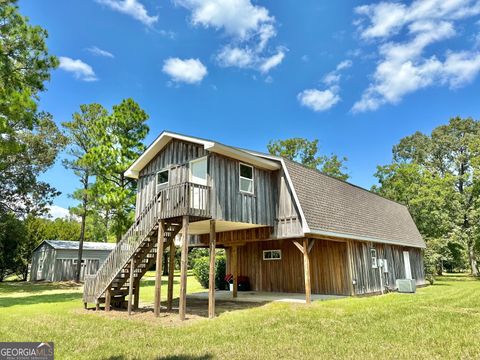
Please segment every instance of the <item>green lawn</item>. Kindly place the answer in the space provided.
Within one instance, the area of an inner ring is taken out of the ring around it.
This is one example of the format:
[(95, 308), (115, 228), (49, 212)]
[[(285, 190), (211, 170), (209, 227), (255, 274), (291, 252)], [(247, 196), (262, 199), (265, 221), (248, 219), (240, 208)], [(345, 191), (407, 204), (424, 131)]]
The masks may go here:
[[(435, 285), (420, 289), (416, 294), (389, 294), (384, 296), (351, 298), (315, 303), (310, 305), (275, 303), (232, 311), (224, 311), (215, 319), (189, 320), (182, 324), (166, 324), (149, 316), (128, 318), (124, 313), (113, 312), (111, 316), (102, 312), (83, 311), (80, 289), (64, 284), (49, 284), (35, 285), (11, 282), (0, 284), (0, 341), (55, 341), (57, 358), (118, 359), (128, 358), (151, 359), (200, 359), (219, 358), (240, 359), (263, 358), (271, 359), (296, 358), (308, 359), (335, 358), (379, 359), (384, 358), (480, 358), (480, 343), (477, 338), (480, 331), (480, 282), (465, 276), (447, 276), (438, 279)], [(148, 274), (141, 291), (143, 304), (147, 305), (153, 298), (153, 274)], [(189, 292), (202, 290), (191, 275), (189, 281)]]

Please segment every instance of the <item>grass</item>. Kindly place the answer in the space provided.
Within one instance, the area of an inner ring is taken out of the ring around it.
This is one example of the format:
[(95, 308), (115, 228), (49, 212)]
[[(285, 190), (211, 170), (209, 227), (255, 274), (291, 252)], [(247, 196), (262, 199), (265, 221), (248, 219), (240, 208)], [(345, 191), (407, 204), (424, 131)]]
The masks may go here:
[[(240, 359), (263, 358), (272, 359), (295, 358), (310, 359), (337, 358), (376, 359), (381, 358), (464, 359), (480, 357), (480, 345), (475, 337), (480, 331), (480, 282), (463, 275), (439, 277), (435, 285), (420, 289), (414, 295), (393, 293), (381, 296), (349, 298), (315, 303), (311, 305), (275, 303), (222, 313), (215, 319), (190, 320), (180, 325), (166, 325), (149, 317), (140, 318), (82, 311), (81, 290), (68, 284), (33, 284), (14, 282), (0, 284), (0, 341), (55, 341), (56, 359), (73, 358), (96, 359), (202, 359), (219, 358)], [(148, 274), (141, 289), (141, 301), (145, 304), (153, 300), (153, 274)], [(189, 292), (202, 290), (191, 275), (189, 281)]]

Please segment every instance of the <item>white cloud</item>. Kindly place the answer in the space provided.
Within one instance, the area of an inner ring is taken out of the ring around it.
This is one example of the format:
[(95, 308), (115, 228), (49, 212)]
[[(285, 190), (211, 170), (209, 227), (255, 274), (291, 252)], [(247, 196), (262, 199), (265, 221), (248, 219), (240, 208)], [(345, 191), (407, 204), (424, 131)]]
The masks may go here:
[(162, 71), (170, 76), (174, 82), (182, 82), (190, 84), (200, 83), (207, 74), (207, 68), (202, 64), (200, 60), (196, 59), (187, 59), (183, 60), (178, 58), (170, 58), (165, 60), (163, 66)]
[(340, 99), (339, 95), (334, 92), (330, 89), (325, 90), (321, 91), (316, 89), (307, 89), (298, 94), (297, 97), (300, 102), (303, 106), (307, 107), (317, 112), (328, 110), (341, 100)]
[[(480, 57), (480, 52), (472, 50), (454, 51), (447, 51), (441, 57), (437, 50), (433, 55), (427, 55), (430, 46), (456, 36), (455, 22), (466, 17), (480, 14), (480, 3), (468, 0), (416, 0), (409, 6), (403, 4), (386, 2), (358, 7), (355, 12), (364, 18), (356, 22), (359, 31), (362, 38), (370, 40), (377, 44), (379, 59), (370, 84), (356, 103), (352, 106), (352, 112), (359, 112), (375, 110), (385, 104), (397, 104), (408, 94), (427, 87), (444, 85), (454, 88), (462, 86), (472, 81), (480, 71), (479, 63)], [(398, 41), (396, 36), (402, 32), (406, 33), (406, 40)]]
[(56, 205), (51, 205), (49, 206), (48, 207), (48, 212), (51, 218), (55, 219), (58, 218), (68, 218), (70, 215), (69, 210), (60, 206)]
[(89, 82), (96, 81), (98, 80), (95, 73), (90, 65), (86, 64), (82, 60), (69, 58), (70, 57), (65, 57), (61, 56), (59, 59), (60, 63), (59, 68), (65, 71), (73, 73), (76, 79)]
[(88, 51), (92, 54), (98, 56), (112, 58), (114, 58), (114, 56), (111, 52), (101, 49), (100, 48), (96, 46), (93, 46), (86, 49)]
[(219, 65), (225, 67), (251, 68), (266, 74), (272, 69), (280, 64), (287, 53), (285, 48), (277, 49), (276, 54), (267, 48), (269, 41), (277, 35), (274, 18), (265, 7), (255, 5), (249, 0), (176, 0), (176, 4), (186, 8), (191, 11), (191, 21), (194, 26), (201, 26), (218, 30), (223, 30), (229, 38), (229, 43), (223, 46), (216, 56)]
[(218, 53), (216, 58), (219, 64), (224, 67), (229, 67), (233, 66), (241, 68), (247, 68), (252, 66), (255, 62), (255, 56), (254, 52), (249, 49), (246, 49), (235, 47), (226, 46)]
[(285, 52), (283, 50), (279, 50), (276, 54), (264, 60), (262, 64), (260, 66), (260, 71), (263, 73), (267, 73), (273, 68), (279, 65), (283, 60), (285, 56)]
[(325, 75), (322, 81), (327, 88), (325, 90), (311, 89), (307, 89), (301, 92), (297, 96), (297, 98), (303, 106), (307, 107), (317, 112), (324, 111), (329, 109), (338, 103), (342, 99), (339, 95), (340, 89), (341, 72), (346, 69), (351, 67), (354, 63), (350, 60), (344, 60), (336, 66), (335, 70)]
[(99, 3), (107, 6), (113, 10), (130, 16), (146, 25), (150, 27), (154, 25), (158, 20), (158, 16), (150, 16), (144, 6), (137, 0), (95, 0)]
[(229, 36), (231, 35), (243, 40), (249, 38), (257, 33), (264, 33), (264, 35), (272, 29), (265, 29), (263, 26), (273, 21), (273, 19), (266, 8), (254, 5), (248, 0), (177, 0), (177, 4), (189, 9), (192, 13), (192, 18), (191, 20), (194, 25), (202, 25), (205, 27), (213, 27), (217, 29), (223, 28)]
[(339, 71), (349, 68), (353, 65), (353, 62), (350, 60), (344, 60), (337, 65), (336, 70)]
[(388, 37), (398, 33), (407, 24), (419, 21), (430, 20), (455, 20), (480, 14), (480, 3), (476, 0), (414, 0), (410, 6), (396, 2), (382, 2), (370, 5), (366, 5), (360, 6), (355, 9), (356, 13), (367, 18), (370, 22), (369, 26), (363, 26), (363, 21), (358, 22), (361, 35), (363, 38), (368, 39)]

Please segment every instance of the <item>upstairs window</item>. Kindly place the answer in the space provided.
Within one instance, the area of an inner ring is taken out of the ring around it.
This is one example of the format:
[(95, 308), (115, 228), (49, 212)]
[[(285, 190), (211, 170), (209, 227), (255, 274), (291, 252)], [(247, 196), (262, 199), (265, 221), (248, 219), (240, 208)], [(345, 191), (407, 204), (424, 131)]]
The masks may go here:
[(244, 164), (240, 164), (240, 191), (243, 192), (251, 194), (255, 193), (254, 192), (254, 184), (253, 167), (249, 165)]
[(167, 169), (165, 170), (159, 171), (157, 174), (157, 187), (161, 186), (168, 185), (169, 181), (169, 170)]

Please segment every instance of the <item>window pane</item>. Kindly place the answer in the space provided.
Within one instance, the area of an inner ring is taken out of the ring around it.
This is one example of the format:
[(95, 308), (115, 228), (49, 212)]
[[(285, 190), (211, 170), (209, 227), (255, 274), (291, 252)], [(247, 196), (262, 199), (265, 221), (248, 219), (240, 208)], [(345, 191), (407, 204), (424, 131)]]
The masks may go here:
[(192, 162), (190, 163), (191, 171), (191, 181), (194, 183), (202, 185), (207, 185), (207, 160), (206, 158), (201, 160)]
[(253, 193), (253, 180), (246, 179), (242, 178), (240, 178), (240, 190), (244, 192)]
[(240, 176), (245, 178), (252, 179), (253, 179), (253, 169), (252, 167), (241, 164), (240, 165)]
[(158, 173), (157, 174), (157, 185), (168, 183), (168, 181), (169, 171), (167, 170), (163, 171), (162, 171)]

